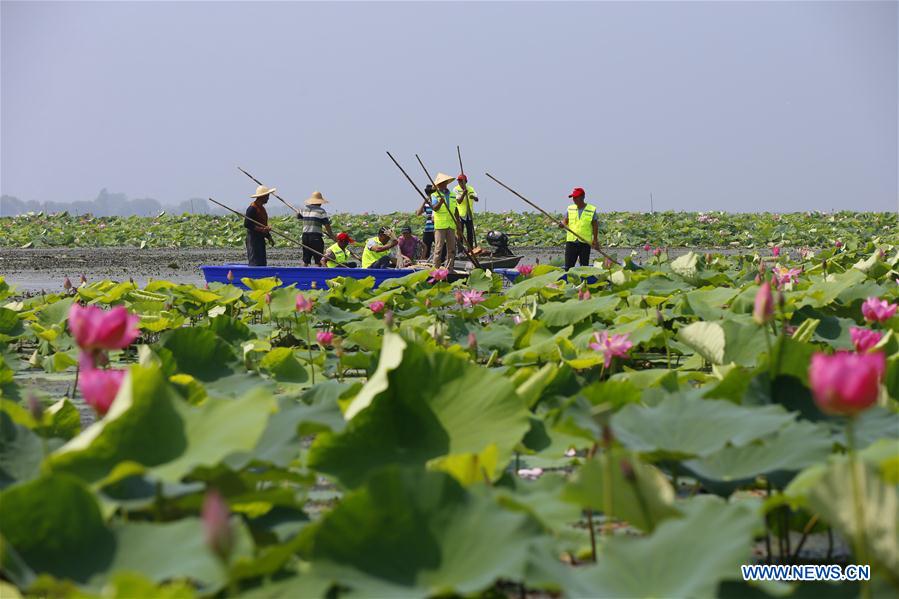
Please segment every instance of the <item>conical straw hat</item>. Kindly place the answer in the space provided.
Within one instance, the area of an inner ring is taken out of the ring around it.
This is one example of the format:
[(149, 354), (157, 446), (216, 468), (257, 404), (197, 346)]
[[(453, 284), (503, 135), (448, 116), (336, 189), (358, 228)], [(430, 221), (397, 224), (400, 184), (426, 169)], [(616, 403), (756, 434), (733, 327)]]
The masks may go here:
[(250, 196), (252, 198), (257, 198), (274, 193), (278, 190), (275, 188), (269, 188), (263, 185), (259, 185), (257, 188), (256, 193)]
[(328, 203), (328, 200), (324, 199), (322, 195), (319, 191), (314, 191), (311, 195), (305, 202), (306, 205), (319, 205), (323, 204)]
[(455, 181), (455, 177), (446, 174), (439, 171), (435, 178), (434, 183), (436, 187), (444, 183), (448, 183), (454, 181)]

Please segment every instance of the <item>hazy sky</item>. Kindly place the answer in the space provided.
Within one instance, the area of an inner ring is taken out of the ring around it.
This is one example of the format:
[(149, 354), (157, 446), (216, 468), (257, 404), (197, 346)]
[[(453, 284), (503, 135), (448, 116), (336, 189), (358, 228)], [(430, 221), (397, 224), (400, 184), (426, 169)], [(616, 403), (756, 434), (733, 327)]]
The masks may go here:
[(649, 3), (63, 3), (2, 2), (2, 124), (2, 192), (25, 200), (93, 200), (100, 188), (170, 202), (208, 195), (238, 206), (256, 186), (234, 168), (239, 164), (298, 204), (319, 188), (337, 211), (414, 209), (418, 198), (384, 153), (389, 148), (421, 185), (426, 181), (413, 156), (418, 151), (430, 170), (457, 174), (456, 144), (461, 144), (466, 171), (491, 210), (522, 209), (525, 205), (482, 175), (486, 170), (548, 208), (561, 209), (572, 186), (582, 186), (602, 210), (648, 210), (651, 191), (657, 209), (734, 211), (830, 209), (893, 210), (897, 209), (897, 2)]

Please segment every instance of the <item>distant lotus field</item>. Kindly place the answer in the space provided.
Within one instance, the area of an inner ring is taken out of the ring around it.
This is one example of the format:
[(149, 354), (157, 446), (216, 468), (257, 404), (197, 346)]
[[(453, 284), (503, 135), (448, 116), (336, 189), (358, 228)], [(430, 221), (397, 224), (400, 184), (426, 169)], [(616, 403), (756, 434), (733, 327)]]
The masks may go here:
[[(899, 243), (899, 220), (896, 213), (814, 212), (780, 214), (762, 213), (751, 214), (668, 212), (653, 213), (614, 212), (601, 214), (601, 241), (610, 247), (641, 247), (647, 243), (657, 247), (695, 247), (749, 249), (776, 245), (796, 248), (807, 247), (819, 248), (842, 244), (853, 248), (871, 241)], [(38, 214), (0, 219), (0, 247), (223, 247), (242, 247), (244, 236), (242, 220), (235, 216), (190, 215), (161, 215), (157, 217), (102, 217), (72, 216), (64, 213), (52, 215)], [(475, 224), (481, 232), (496, 229), (512, 235), (512, 244), (520, 246), (552, 246), (564, 243), (564, 233), (540, 214), (517, 212), (477, 213)], [(409, 213), (332, 215), (335, 229), (345, 230), (358, 239), (375, 234), (380, 226), (400, 227), (408, 223), (418, 235), (422, 228), (422, 218)], [(286, 233), (299, 236), (300, 225), (294, 217), (272, 217), (272, 226)]]
[[(753, 221), (754, 244), (789, 238), (790, 243), (818, 245), (801, 226), (818, 227), (817, 237), (843, 241), (793, 261), (776, 251), (739, 255), (651, 252), (640, 260), (563, 270), (547, 265), (522, 265), (512, 284), (478, 269), (466, 280), (448, 283), (445, 270), (423, 271), (373, 287), (372, 279), (336, 279), (325, 289), (298, 291), (273, 279), (243, 280), (245, 286), (97, 281), (25, 298), (0, 277), (0, 590), (3, 596), (101, 597), (637, 597), (894, 596), (899, 590), (899, 246), (857, 239), (864, 232), (880, 234), (888, 216), (844, 215), (723, 216), (706, 230), (691, 215), (621, 216), (622, 243), (707, 244), (725, 227), (742, 243), (742, 220)], [(3, 229), (4, 243), (74, 243), (61, 236), (88, 231), (110, 245), (134, 243), (139, 233), (156, 244), (235, 243), (240, 228), (230, 219), (189, 217), (87, 221), (35, 215)], [(740, 565), (761, 564), (869, 564), (871, 581), (744, 583)], [(523, 215), (491, 215), (492, 225), (518, 231), (538, 222)], [(391, 218), (354, 216), (354, 233)]]

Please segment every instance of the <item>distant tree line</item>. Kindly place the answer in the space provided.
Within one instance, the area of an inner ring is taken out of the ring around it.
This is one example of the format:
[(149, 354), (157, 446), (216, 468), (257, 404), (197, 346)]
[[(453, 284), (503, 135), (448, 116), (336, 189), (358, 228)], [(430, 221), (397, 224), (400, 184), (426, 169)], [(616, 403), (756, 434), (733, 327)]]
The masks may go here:
[[(65, 212), (74, 215), (113, 216), (155, 216), (164, 211), (170, 214), (192, 213), (197, 214), (223, 214), (225, 210), (210, 205), (204, 198), (192, 198), (176, 204), (163, 204), (152, 198), (128, 199), (125, 193), (110, 193), (105, 187), (99, 193), (96, 199), (88, 201), (63, 202), (24, 200), (8, 195), (0, 196), (0, 217), (8, 217), (26, 214), (30, 212), (58, 213)], [(270, 205), (269, 213), (275, 216), (288, 210), (282, 206), (274, 206)]]

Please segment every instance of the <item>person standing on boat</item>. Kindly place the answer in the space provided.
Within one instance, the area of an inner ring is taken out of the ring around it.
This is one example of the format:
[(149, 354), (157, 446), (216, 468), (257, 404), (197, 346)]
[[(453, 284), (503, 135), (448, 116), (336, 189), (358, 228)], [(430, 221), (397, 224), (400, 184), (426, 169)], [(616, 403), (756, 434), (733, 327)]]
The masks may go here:
[(310, 197), (305, 201), (304, 208), (297, 214), (297, 218), (301, 220), (303, 224), (302, 242), (304, 246), (303, 251), (303, 262), (305, 266), (320, 264), (320, 259), (324, 252), (323, 228), (330, 239), (334, 239), (330, 219), (322, 205), (328, 202), (319, 191), (314, 191)]
[(247, 262), (249, 266), (267, 266), (266, 239), (274, 247), (274, 242), (271, 232), (271, 228), (268, 224), (268, 217), (265, 205), (268, 201), (270, 194), (275, 192), (277, 188), (269, 188), (263, 185), (259, 185), (255, 193), (250, 196), (254, 200), (246, 210), (244, 225), (247, 230), (245, 241), (247, 256)]
[(381, 227), (377, 236), (369, 238), (366, 242), (362, 257), (362, 268), (389, 268), (395, 265), (391, 250), (398, 245), (398, 241), (391, 230), (386, 227)]
[[(591, 248), (599, 250), (598, 233), (598, 218), (596, 206), (585, 202), (585, 190), (576, 186), (569, 196), (574, 203), (568, 206), (566, 215), (562, 223), (578, 235), (567, 232), (565, 247), (565, 270), (571, 269), (579, 260), (581, 266), (587, 266), (589, 263)], [(592, 245), (583, 242), (580, 238), (587, 239), (592, 239)]]
[[(423, 234), (421, 241), (424, 251), (424, 256), (421, 256), (426, 260), (430, 260), (432, 248), (434, 241), (434, 232), (433, 209), (429, 200), (421, 204), (416, 212), (416, 216), (425, 215), (425, 222)], [(429, 199), (436, 189), (432, 184), (427, 184), (424, 190), (425, 194)]]
[[(438, 172), (434, 182), (436, 188), (435, 192), (431, 195), (435, 230), (434, 263), (435, 268), (442, 266), (452, 270), (456, 253), (456, 242), (458, 210), (452, 194), (448, 189), (448, 184), (455, 180), (451, 176)], [(442, 252), (446, 248), (446, 260), (441, 260)]]
[(339, 232), (336, 237), (336, 242), (329, 247), (325, 252), (321, 262), (323, 266), (332, 267), (356, 268), (357, 264), (353, 261), (349, 261), (350, 255), (348, 249), (349, 244), (355, 241), (345, 232)]
[(475, 202), (479, 201), (476, 193), (473, 187), (468, 184), (468, 180), (466, 175), (463, 173), (456, 178), (458, 183), (453, 190), (453, 196), (458, 207), (458, 211), (461, 227), (465, 234), (469, 248), (475, 248), (474, 237), (473, 208), (472, 201)]

